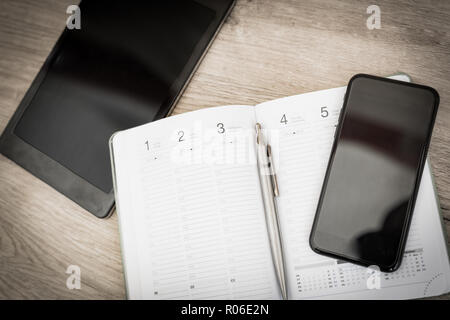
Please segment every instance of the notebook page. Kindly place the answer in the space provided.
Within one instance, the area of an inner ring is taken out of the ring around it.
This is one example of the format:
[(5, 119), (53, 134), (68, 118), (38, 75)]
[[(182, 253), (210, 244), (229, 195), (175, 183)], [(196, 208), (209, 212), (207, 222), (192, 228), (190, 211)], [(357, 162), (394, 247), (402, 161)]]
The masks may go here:
[(449, 291), (450, 276), (449, 263), (437, 205), (428, 166), (424, 172), (402, 264), (399, 270), (393, 273), (380, 274), (380, 289), (368, 289), (367, 282), (372, 273), (365, 268), (319, 255), (312, 251), (309, 244), (309, 237), (332, 145), (335, 129), (345, 93), (345, 88), (332, 89), (279, 99), (258, 105), (256, 109), (257, 119), (265, 129), (272, 147), (279, 184), (280, 196), (277, 201), (284, 244), (289, 291), (290, 297), (294, 299), (317, 298), (362, 298), (413, 298), (440, 294)]
[(172, 117), (119, 133), (113, 139), (112, 145), (116, 177), (116, 189), (122, 249), (128, 295), (132, 299), (280, 299), (268, 241), (255, 157), (254, 116), (253, 106), (227, 106), (201, 110)]

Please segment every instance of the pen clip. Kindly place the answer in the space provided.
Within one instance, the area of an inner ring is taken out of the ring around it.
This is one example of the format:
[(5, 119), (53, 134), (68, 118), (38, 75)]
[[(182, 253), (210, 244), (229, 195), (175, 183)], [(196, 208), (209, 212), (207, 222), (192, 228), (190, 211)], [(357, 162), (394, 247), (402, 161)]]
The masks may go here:
[(274, 167), (273, 165), (274, 165), (272, 154), (271, 146), (268, 143), (267, 145), (267, 155), (269, 163), (269, 167), (271, 179), (274, 194), (277, 198), (279, 195), (279, 191), (277, 179)]
[(261, 134), (261, 127), (260, 123), (256, 123), (255, 127), (256, 129), (256, 143), (259, 144), (260, 144), (261, 140), (260, 136)]

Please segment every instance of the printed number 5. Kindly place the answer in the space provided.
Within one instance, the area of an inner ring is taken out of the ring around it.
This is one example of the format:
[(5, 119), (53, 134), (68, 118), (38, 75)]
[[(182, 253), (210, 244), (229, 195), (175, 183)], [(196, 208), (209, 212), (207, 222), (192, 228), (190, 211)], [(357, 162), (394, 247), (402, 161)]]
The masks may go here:
[(326, 106), (325, 107), (321, 107), (321, 117), (324, 118), (328, 117), (329, 113)]

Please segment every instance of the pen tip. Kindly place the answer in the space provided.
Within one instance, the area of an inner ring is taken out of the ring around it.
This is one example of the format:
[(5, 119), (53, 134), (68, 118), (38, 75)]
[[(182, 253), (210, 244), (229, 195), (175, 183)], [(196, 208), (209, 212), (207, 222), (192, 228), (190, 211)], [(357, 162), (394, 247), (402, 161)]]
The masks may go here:
[(283, 299), (284, 300), (288, 300), (287, 292), (285, 288), (282, 293)]

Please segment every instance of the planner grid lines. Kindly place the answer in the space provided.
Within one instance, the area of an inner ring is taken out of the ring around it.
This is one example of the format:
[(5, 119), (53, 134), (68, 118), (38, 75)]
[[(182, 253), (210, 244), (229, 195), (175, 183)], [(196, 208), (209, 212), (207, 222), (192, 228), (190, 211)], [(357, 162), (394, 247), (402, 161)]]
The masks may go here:
[[(171, 150), (176, 144), (161, 137), (157, 146), (150, 153), (141, 148), (139, 153), (140, 183), (144, 208), (140, 213), (144, 225), (141, 233), (146, 235), (140, 255), (145, 257), (143, 264), (149, 268), (144, 272), (152, 274), (144, 279), (142, 286), (145, 297), (161, 299), (269, 299), (277, 296), (277, 289), (274, 285), (271, 257), (267, 242), (264, 216), (259, 191), (256, 167), (249, 163), (240, 165), (232, 164), (211, 165), (174, 163), (170, 162)], [(237, 157), (246, 157), (247, 145), (236, 143)], [(194, 152), (195, 140), (182, 146), (182, 152)], [(229, 135), (223, 138), (225, 143), (237, 142), (232, 130)]]

